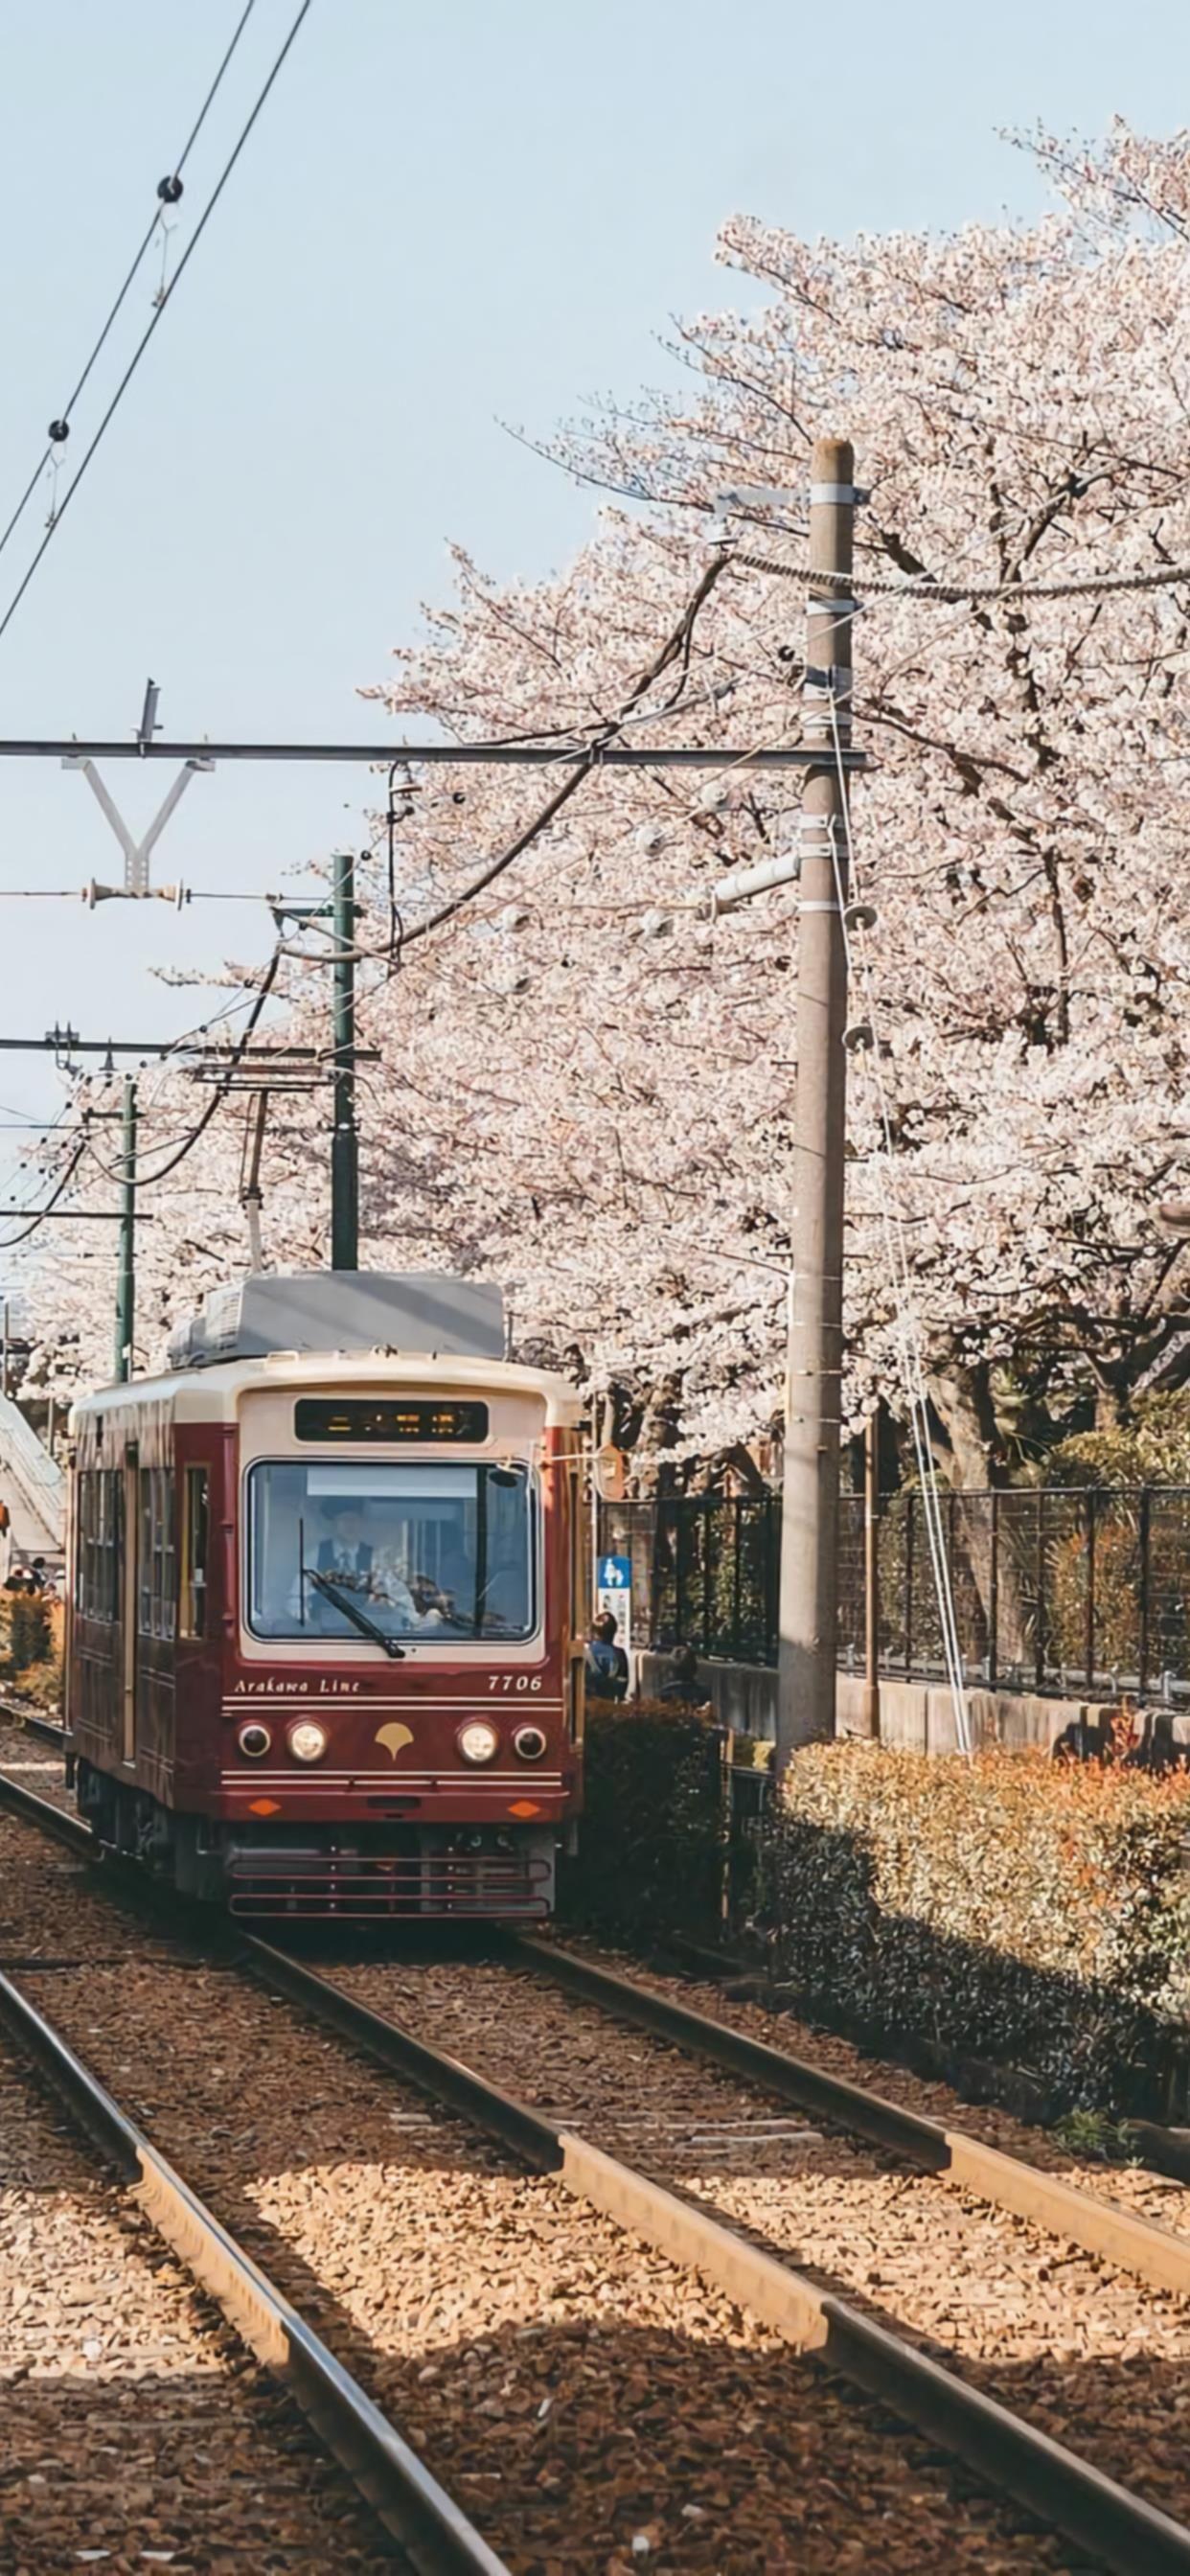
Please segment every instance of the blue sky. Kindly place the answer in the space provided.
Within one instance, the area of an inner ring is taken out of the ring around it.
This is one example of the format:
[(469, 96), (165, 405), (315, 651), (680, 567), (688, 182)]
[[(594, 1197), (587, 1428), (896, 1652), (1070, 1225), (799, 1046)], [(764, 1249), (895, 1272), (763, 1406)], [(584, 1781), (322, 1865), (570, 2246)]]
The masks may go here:
[[(957, 224), (1036, 206), (1036, 182), (996, 129), (1035, 121), (1094, 134), (1117, 109), (1151, 131), (1167, 131), (1190, 97), (1190, 13), (1172, 1), (1005, 0), (993, 11), (959, 11), (950, 0), (863, 0), (829, 45), (803, 0), (437, 0), (316, 0), (292, 57), (110, 433), (0, 648), (0, 734), (130, 733), (152, 672), (169, 734), (372, 737), (378, 718), (354, 697), (447, 586), (446, 542), (457, 539), (500, 575), (546, 573), (583, 537), (595, 503), (503, 434), (501, 418), (541, 433), (604, 390), (626, 396), (665, 369), (654, 339), (670, 313), (729, 301), (734, 287), (712, 264), (716, 224), (741, 207), (810, 234)], [(239, 0), (10, 0), (0, 14), (0, 319), (0, 527), (36, 458), (238, 16)], [(151, 972), (265, 953), (268, 920), (245, 907), (80, 907), (0, 903), (9, 1034), (34, 1034), (69, 1018), (87, 1035), (163, 1036), (198, 1017), (203, 997), (166, 990)], [(263, 887), (362, 827), (367, 773), (256, 769), (197, 780), (154, 860), (157, 875), (201, 886)], [(120, 855), (82, 781), (47, 765), (0, 763), (0, 887), (77, 885), (120, 872)], [(258, 0), (233, 73), (189, 170), (179, 247), (297, 3)], [(47, 1062), (7, 1055), (0, 1062), (0, 1120), (51, 1113), (60, 1098)], [(75, 417), (73, 457), (147, 314), (151, 280), (135, 296), (109, 371)], [(146, 822), (168, 781), (162, 770), (118, 768), (109, 780), (132, 819)], [(0, 564), (1, 611), (47, 512), (41, 492)], [(4, 1198), (32, 1187), (13, 1166), (29, 1139), (13, 1129), (2, 1140)]]

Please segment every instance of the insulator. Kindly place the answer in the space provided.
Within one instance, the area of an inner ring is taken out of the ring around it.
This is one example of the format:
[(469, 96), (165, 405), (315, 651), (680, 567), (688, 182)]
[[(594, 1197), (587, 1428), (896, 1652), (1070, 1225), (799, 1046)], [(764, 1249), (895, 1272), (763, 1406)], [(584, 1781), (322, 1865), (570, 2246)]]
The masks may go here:
[(848, 1025), (843, 1034), (843, 1045), (851, 1053), (869, 1052), (873, 1045), (873, 1031), (871, 1023), (866, 1020)]
[(52, 444), (59, 445), (63, 443), (68, 439), (70, 432), (70, 426), (68, 421), (64, 419), (55, 419), (50, 423), (47, 434)]
[(858, 930), (867, 931), (875, 928), (878, 917), (876, 908), (868, 902), (857, 901), (846, 906), (843, 917), (844, 925), (848, 932)]
[(180, 177), (174, 174), (162, 178), (158, 183), (157, 195), (162, 204), (172, 206), (179, 202), (183, 194), (183, 183)]

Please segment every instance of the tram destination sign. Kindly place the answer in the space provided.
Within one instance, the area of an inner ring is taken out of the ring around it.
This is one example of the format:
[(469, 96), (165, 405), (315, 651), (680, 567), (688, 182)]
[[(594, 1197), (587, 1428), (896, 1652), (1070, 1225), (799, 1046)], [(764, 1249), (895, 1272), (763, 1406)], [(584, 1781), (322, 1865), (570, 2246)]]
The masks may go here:
[(410, 1400), (350, 1400), (300, 1399), (295, 1407), (295, 1437), (302, 1441), (402, 1444), (480, 1443), (488, 1437), (489, 1413), (486, 1403), (471, 1401), (452, 1403)]

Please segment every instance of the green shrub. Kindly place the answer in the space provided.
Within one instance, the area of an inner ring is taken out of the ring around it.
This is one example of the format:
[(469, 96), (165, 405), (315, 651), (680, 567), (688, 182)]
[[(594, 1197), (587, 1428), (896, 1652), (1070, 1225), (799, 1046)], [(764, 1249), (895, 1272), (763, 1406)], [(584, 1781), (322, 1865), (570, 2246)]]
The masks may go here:
[(644, 1702), (588, 1708), (585, 1757), (585, 1800), (577, 1857), (565, 1865), (559, 1900), (568, 1919), (626, 1938), (678, 1929), (707, 1939), (718, 1929), (725, 1841), (718, 1732), (702, 1718)]
[(1178, 2096), (1190, 2010), (1190, 1778), (1051, 1765), (1039, 1757), (990, 1753), (969, 1764), (869, 1746), (806, 1747), (790, 1765), (773, 1828), (762, 1846), (758, 1918), (775, 1964), (808, 2010), (874, 2037), (925, 2039), (951, 2060), (981, 2059), (1030, 2077), (1052, 2111), (1105, 2107), (1161, 2115)]
[(32, 1667), (46, 1662), (51, 1655), (52, 1637), (49, 1607), (39, 1595), (14, 1593), (10, 1596), (9, 1619), (9, 1652), (14, 1675), (20, 1676)]

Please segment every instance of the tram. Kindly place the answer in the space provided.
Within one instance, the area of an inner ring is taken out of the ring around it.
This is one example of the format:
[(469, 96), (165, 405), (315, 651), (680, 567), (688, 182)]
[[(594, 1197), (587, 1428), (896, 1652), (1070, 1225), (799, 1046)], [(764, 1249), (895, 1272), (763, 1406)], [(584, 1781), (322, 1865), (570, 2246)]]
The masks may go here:
[(329, 1272), (252, 1278), (216, 1292), (172, 1340), (166, 1374), (101, 1390), (73, 1408), (65, 1710), (78, 1806), (106, 1847), (133, 1856), (181, 1891), (253, 1917), (544, 1919), (552, 1912), (557, 1848), (572, 1836), (581, 1801), (583, 1650), (588, 1570), (577, 1393), (563, 1378), (506, 1361), (500, 1291), (442, 1277)]

